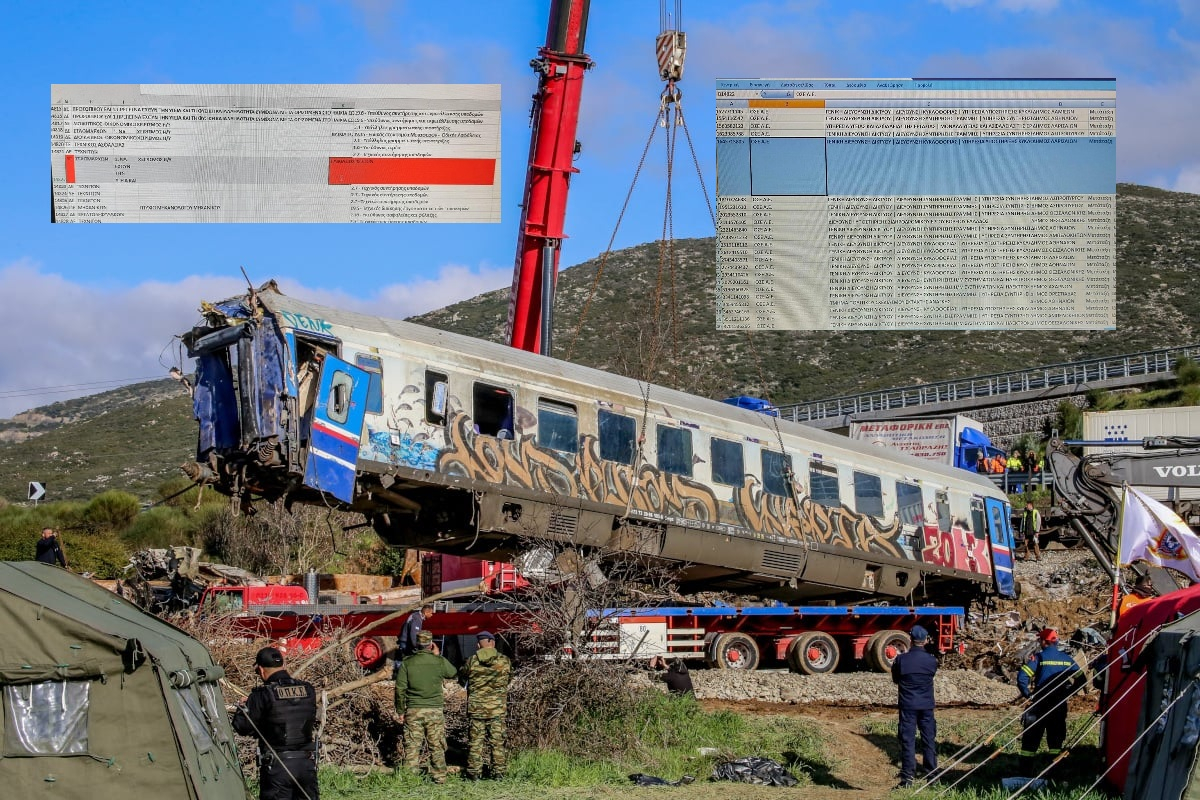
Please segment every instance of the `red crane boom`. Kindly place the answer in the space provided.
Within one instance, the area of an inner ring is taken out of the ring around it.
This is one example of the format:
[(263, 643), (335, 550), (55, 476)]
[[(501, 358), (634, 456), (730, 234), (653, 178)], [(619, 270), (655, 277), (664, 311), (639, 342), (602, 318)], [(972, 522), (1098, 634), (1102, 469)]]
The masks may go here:
[(571, 162), (578, 149), (576, 138), (584, 72), (592, 66), (592, 61), (583, 51), (590, 0), (552, 0), (546, 42), (530, 65), (538, 72), (539, 82), (531, 114), (532, 136), (507, 326), (510, 346), (528, 351), (549, 352), (549, 324), (543, 337), (544, 308), (548, 307), (557, 273), (570, 178), (577, 171)]

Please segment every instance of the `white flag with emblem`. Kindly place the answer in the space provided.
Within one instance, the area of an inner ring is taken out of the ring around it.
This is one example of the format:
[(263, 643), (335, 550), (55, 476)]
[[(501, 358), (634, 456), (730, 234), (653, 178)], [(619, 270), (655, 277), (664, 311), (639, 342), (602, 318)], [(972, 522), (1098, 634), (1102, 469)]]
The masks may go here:
[(1139, 559), (1155, 565), (1176, 570), (1186, 575), (1195, 582), (1200, 582), (1200, 537), (1172, 510), (1158, 501), (1135, 489), (1126, 486), (1122, 512), (1121, 544), (1119, 558), (1120, 566), (1126, 566)]

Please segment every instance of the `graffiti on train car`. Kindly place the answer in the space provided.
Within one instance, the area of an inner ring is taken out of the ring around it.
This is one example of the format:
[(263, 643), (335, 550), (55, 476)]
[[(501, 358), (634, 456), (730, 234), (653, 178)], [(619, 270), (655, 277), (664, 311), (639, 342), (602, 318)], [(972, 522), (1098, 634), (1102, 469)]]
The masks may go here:
[(991, 574), (986, 542), (976, 536), (964, 525), (955, 525), (953, 532), (940, 532), (935, 524), (919, 526), (910, 546), (903, 545), (906, 537), (899, 519), (888, 525), (844, 507), (829, 508), (802, 496), (798, 504), (790, 498), (766, 493), (757, 477), (748, 476), (734, 492), (731, 504), (720, 502), (711, 488), (697, 481), (662, 471), (649, 464), (632, 466), (601, 459), (597, 437), (587, 434), (581, 436), (578, 456), (538, 446), (534, 434), (518, 434), (517, 439), (502, 439), (477, 433), (471, 416), (461, 411), (452, 411), (446, 430), (446, 445), (440, 448), (428, 434), (369, 430), (362, 455), (378, 462), (436, 471), (444, 475), (547, 492), (564, 497), (579, 497), (661, 519), (694, 522), (705, 528), (737, 526), (755, 537), (777, 538), (836, 546), (986, 574)]
[(748, 476), (735, 494), (733, 504), (741, 524), (751, 529), (770, 535), (873, 552), (900, 558), (910, 557), (900, 545), (901, 526), (898, 521), (889, 526), (881, 526), (870, 516), (855, 513), (843, 506), (835, 509), (823, 506), (804, 496), (798, 505), (789, 498), (765, 493), (758, 479)]
[(985, 574), (992, 574), (987, 543), (985, 539), (977, 537), (963, 524), (955, 524), (950, 532), (940, 531), (937, 525), (924, 524), (923, 529), (925, 543), (920, 558), (927, 563)]

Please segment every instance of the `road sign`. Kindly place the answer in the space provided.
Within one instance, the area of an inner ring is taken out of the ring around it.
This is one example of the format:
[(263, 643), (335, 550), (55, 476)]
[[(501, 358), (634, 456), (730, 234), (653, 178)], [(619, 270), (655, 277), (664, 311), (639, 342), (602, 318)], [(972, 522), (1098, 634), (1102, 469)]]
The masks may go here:
[(37, 501), (44, 497), (46, 489), (43, 483), (30, 481), (28, 487), (28, 499), (31, 501)]

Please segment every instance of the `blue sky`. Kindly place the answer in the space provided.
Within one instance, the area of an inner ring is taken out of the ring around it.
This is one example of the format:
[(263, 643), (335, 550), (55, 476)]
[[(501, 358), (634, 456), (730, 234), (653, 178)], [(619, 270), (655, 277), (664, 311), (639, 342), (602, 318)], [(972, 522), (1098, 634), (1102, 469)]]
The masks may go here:
[[(63, 2), (9, 4), (0, 36), (5, 106), (5, 180), (0, 193), (0, 336), (0, 416), (100, 388), (163, 374), (176, 360), (170, 337), (192, 325), (198, 303), (237, 292), (243, 266), (256, 283), (275, 277), (286, 290), (313, 300), (402, 317), (510, 284), (527, 147), (529, 98), (536, 84), (528, 63), (544, 40), (549, 0), (438, 3), (400, 0), (345, 0), (341, 2)], [(502, 222), (491, 225), (50, 225), (49, 220), (49, 88), (52, 83), (500, 83), (502, 87)], [(1200, 193), (1200, 0), (924, 0), (749, 2), (734, 0), (684, 0), (683, 27), (690, 37), (683, 101), (707, 188), (714, 188), (713, 81), (719, 77), (1115, 77), (1118, 81), (1118, 179)], [(579, 137), (583, 145), (569, 203), (563, 265), (575, 264), (602, 252), (610, 236), (656, 112), (661, 87), (652, 56), (659, 6), (649, 0), (593, 0), (586, 49), (598, 65), (586, 79)], [(660, 136), (615, 242), (620, 247), (657, 239), (661, 231), (664, 187)], [(674, 231), (679, 238), (714, 234), (696, 178), (686, 157), (676, 171)]]

